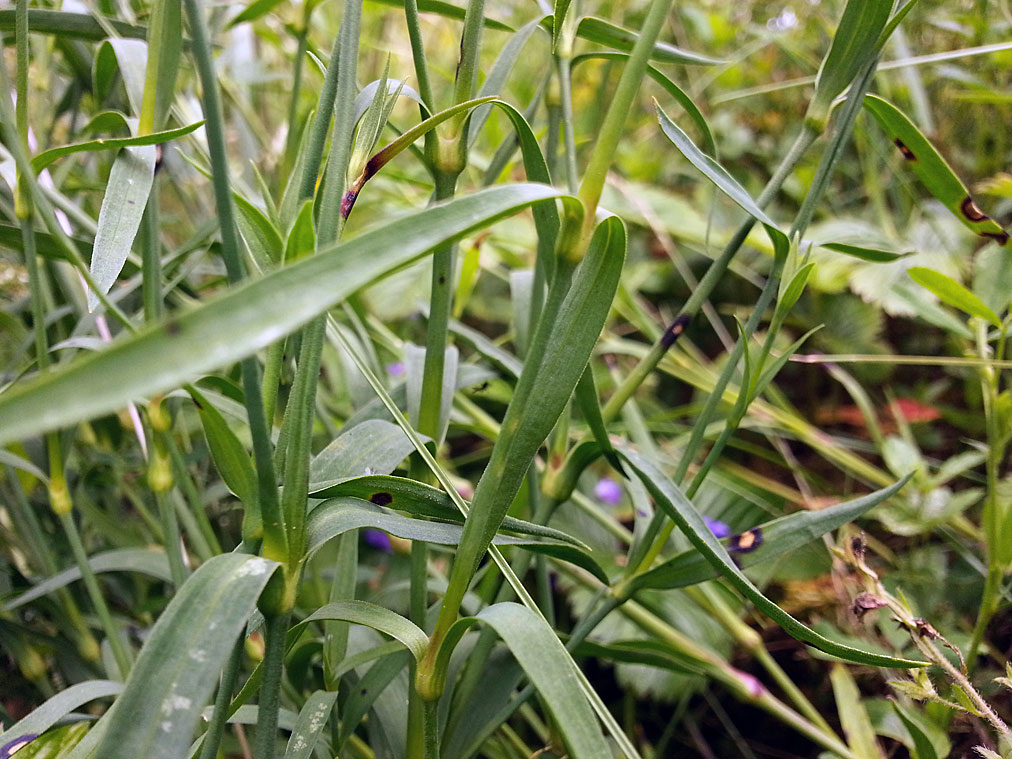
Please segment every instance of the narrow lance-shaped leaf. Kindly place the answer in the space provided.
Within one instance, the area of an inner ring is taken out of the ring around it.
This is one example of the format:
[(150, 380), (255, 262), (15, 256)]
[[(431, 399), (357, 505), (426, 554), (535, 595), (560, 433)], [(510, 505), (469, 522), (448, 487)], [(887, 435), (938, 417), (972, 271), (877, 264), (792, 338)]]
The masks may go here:
[[(391, 476), (370, 475), (345, 480), (310, 494), (315, 498), (331, 498), (351, 496), (419, 516), (460, 523), (464, 520), (450, 496), (439, 489), (411, 479)], [(578, 546), (585, 546), (580, 540), (558, 529), (507, 516), (501, 524), (501, 530), (527, 535), (543, 537), (565, 542)]]
[[(537, 452), (562, 412), (585, 368), (609, 311), (617, 288), (625, 256), (625, 229), (617, 217), (608, 217), (597, 229), (589, 250), (559, 311), (539, 366), (528, 363), (518, 385), (518, 391), (526, 383), (528, 403), (518, 404), (516, 395), (509, 406), (488, 464), (478, 484), (450, 577), (450, 588), (461, 593), (502, 522)], [(444, 610), (453, 606), (457, 599), (446, 596)]]
[(888, 263), (912, 255), (914, 251), (900, 253), (843, 243), (830, 243), (819, 243), (819, 247), (821, 247), (851, 256), (866, 261), (876, 263)]
[(806, 642), (825, 652), (850, 661), (878, 666), (911, 668), (925, 666), (925, 662), (904, 659), (867, 652), (827, 639), (789, 615), (762, 594), (733, 561), (724, 547), (717, 541), (696, 509), (666, 475), (637, 453), (624, 446), (617, 450), (648, 489), (660, 507), (675, 522), (695, 548), (721, 573), (730, 584), (747, 598), (761, 611), (796, 639)]
[[(736, 559), (741, 567), (749, 567), (789, 553), (833, 530), (861, 516), (899, 491), (910, 479), (909, 475), (893, 485), (845, 503), (816, 511), (802, 511), (775, 519), (749, 530), (761, 536), (761, 542), (755, 550), (739, 554)], [(699, 551), (689, 550), (632, 579), (627, 586), (630, 593), (643, 588), (667, 589), (687, 586), (718, 577), (720, 573)]]
[(285, 759), (308, 759), (312, 754), (322, 731), (327, 723), (338, 694), (336, 691), (317, 691), (310, 695), (301, 709), (294, 729), (287, 745)]
[(92, 680), (73, 685), (52, 697), (25, 717), (12, 725), (0, 735), (0, 743), (6, 744), (25, 736), (41, 734), (60, 720), (83, 705), (93, 700), (119, 694), (123, 689), (123, 684), (105, 680)]
[(479, 622), (487, 624), (493, 628), (509, 649), (541, 696), (573, 759), (597, 759), (614, 755), (603, 735), (598, 721), (580, 686), (575, 664), (567, 651), (547, 622), (526, 607), (513, 603), (499, 603), (484, 609), (477, 616), (463, 618), (454, 625), (447, 637), (447, 644), (441, 650), (440, 670), (444, 671), (452, 648), (468, 629)]
[(1008, 243), (1009, 235), (990, 217), (983, 213), (973, 200), (967, 189), (944, 159), (905, 114), (887, 101), (874, 95), (867, 95), (864, 100), (864, 107), (875, 119), (901, 152), (906, 164), (922, 182), (931, 195), (947, 207), (964, 225), (980, 236), (991, 239), (1004, 246)]
[[(636, 43), (639, 35), (635, 32), (597, 17), (588, 16), (581, 19), (577, 26), (576, 35), (580, 38), (624, 52), (630, 52)], [(722, 62), (717, 59), (682, 49), (668, 43), (657, 41), (651, 53), (650, 59), (657, 62), (690, 65), (714, 65)], [(554, 31), (553, 16), (547, 16), (541, 23)]]
[(182, 0), (156, 0), (150, 19), (148, 39), (148, 57), (143, 97), (140, 111), (139, 133), (149, 133), (161, 129), (165, 122), (175, 94), (175, 85), (182, 46)]
[[(109, 25), (120, 37), (141, 40), (147, 37), (147, 28), (107, 18), (101, 22), (89, 13), (74, 13), (50, 9), (32, 8), (28, 10), (29, 28), (32, 33), (47, 34), (60, 38), (93, 41), (101, 41), (107, 39), (109, 32), (103, 24)], [(0, 31), (13, 32), (15, 27), (15, 10), (11, 9), (0, 10)]]
[(124, 692), (102, 720), (106, 730), (96, 756), (127, 756), (151, 759), (175, 759), (185, 755), (202, 709), (217, 684), (218, 673), (243, 630), (261, 592), (277, 565), (265, 559), (241, 554), (227, 554), (214, 557), (200, 567), (181, 587), (152, 630), (131, 673)]
[(59, 158), (79, 152), (100, 151), (127, 147), (162, 144), (191, 133), (203, 125), (203, 120), (198, 122), (174, 129), (128, 137), (114, 137), (100, 138), (90, 141), (52, 148), (36, 155), (32, 159), (32, 166), (35, 171), (40, 172)]
[(774, 244), (778, 256), (786, 255), (790, 245), (788, 238), (760, 207), (742, 186), (719, 164), (700, 150), (692, 141), (685, 132), (678, 127), (655, 102), (659, 122), (663, 133), (687, 159), (718, 188), (750, 215), (761, 223)]
[(828, 53), (824, 58), (816, 79), (816, 91), (806, 116), (824, 122), (829, 113), (833, 101), (852, 81), (871, 56), (876, 54), (877, 43), (889, 19), (892, 4), (888, 2), (868, 2), (864, 0), (848, 0)]
[(955, 280), (939, 272), (923, 267), (911, 267), (907, 272), (914, 281), (937, 296), (940, 300), (969, 314), (985, 320), (997, 328), (1001, 328), (1001, 319), (979, 297)]
[[(557, 189), (529, 183), (492, 188), (414, 213), (264, 276), (234, 289), (202, 306), (144, 328), (138, 334), (116, 341), (105, 351), (90, 354), (0, 394), (0, 444), (67, 425), (117, 409), (149, 393), (164, 392), (216, 368), (230, 364), (274, 342), (368, 284), (402, 266), (415, 261), (439, 245), (455, 239), (529, 205), (559, 197)], [(81, 394), (80, 387), (89, 387), (89, 393)]]
[[(114, 162), (100, 211), (90, 267), (95, 283), (105, 295), (109, 291), (119, 275), (130, 251), (140, 225), (153, 181), (156, 155), (156, 148), (152, 145), (123, 148)], [(92, 312), (99, 303), (98, 295), (88, 290), (88, 309)]]
[[(397, 514), (372, 503), (353, 498), (344, 497), (327, 502), (313, 510), (308, 519), (306, 560), (329, 540), (352, 530), (363, 528), (378, 529), (400, 538), (441, 545), (458, 545), (461, 538), (462, 526), (455, 524), (414, 519)], [(605, 584), (609, 577), (586, 548), (551, 538), (515, 537), (501, 534), (493, 537), (493, 544), (499, 546), (514, 546), (559, 559), (583, 568)]]

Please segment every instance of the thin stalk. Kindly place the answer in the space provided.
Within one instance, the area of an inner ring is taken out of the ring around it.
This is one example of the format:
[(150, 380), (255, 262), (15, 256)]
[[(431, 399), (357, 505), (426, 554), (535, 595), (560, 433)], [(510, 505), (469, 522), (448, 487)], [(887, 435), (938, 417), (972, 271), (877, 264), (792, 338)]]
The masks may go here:
[(405, 16), (412, 53), (414, 67), (417, 83), (417, 89), (422, 101), (429, 113), (434, 112), (432, 92), (421, 29), (417, 0), (404, 0)]
[[(466, 9), (460, 47), (460, 56), (454, 84), (453, 104), (459, 104), (476, 97), (481, 47), (481, 37), (484, 24), (484, 12), (485, 0), (469, 0)], [(452, 120), (459, 128), (468, 117), (465, 113)]]
[(158, 204), (159, 200), (158, 177), (156, 173), (150, 192), (143, 219), (145, 232), (142, 253), (142, 290), (144, 317), (147, 322), (155, 321), (161, 316), (162, 308), (161, 273), (161, 249), (160, 245)]
[(113, 621), (110, 611), (102, 593), (95, 575), (91, 568), (76, 524), (70, 511), (64, 511), (58, 515), (71, 547), (72, 552), (81, 572), (82, 578), (93, 606), (107, 637), (115, 660), (120, 671), (120, 677), (125, 680), (131, 668), (131, 660)]
[(295, 155), (298, 148), (299, 101), (301, 95), (304, 66), (304, 61), (306, 56), (308, 36), (309, 14), (306, 13), (296, 36), (297, 48), (294, 61), (288, 118), (288, 126), (284, 156), (284, 164), (290, 169), (295, 164)]
[(277, 740), (277, 724), (280, 705), (280, 691), (282, 682), (286, 635), (289, 627), (290, 613), (284, 613), (279, 615), (266, 617), (265, 636), (265, 654), (262, 664), (263, 677), (260, 694), (254, 756), (258, 759), (274, 759)]
[(200, 494), (191, 476), (179, 447), (172, 436), (166, 436), (166, 447), (172, 462), (174, 479), (180, 486), (182, 493), (180, 497), (183, 501), (182, 508), (185, 508), (193, 514), (196, 525), (195, 536), (198, 531), (203, 544), (207, 547), (208, 556), (201, 558), (209, 558), (222, 552), (220, 543), (208, 517)]
[[(578, 190), (579, 178), (576, 153), (575, 136), (575, 121), (573, 113), (570, 58), (563, 56), (556, 56), (556, 65), (559, 87), (561, 114), (561, 124), (564, 135), (564, 158), (566, 170), (566, 181), (569, 192), (575, 194)], [(554, 144), (551, 148), (554, 154)]]
[[(220, 227), (223, 256), (230, 284), (237, 282), (244, 277), (231, 192), (224, 132), (224, 119), (212, 55), (203, 14), (197, 0), (184, 0), (190, 29), (191, 47), (197, 66), (203, 92), (203, 106), (216, 205)], [(273, 463), (271, 442), (262, 400), (258, 364), (254, 356), (241, 361), (241, 375), (254, 452), (258, 483), (258, 499), (265, 518), (265, 530), (270, 520), (276, 520), (279, 512), (276, 476)]]
[(425, 701), (423, 706), (424, 742), (424, 759), (440, 759), (439, 742), (439, 736), (438, 701)]
[(207, 729), (204, 734), (200, 752), (199, 759), (216, 759), (221, 741), (228, 718), (228, 712), (235, 683), (239, 672), (244, 646), (241, 637), (236, 643), (231, 654), (224, 667)]
[(609, 106), (580, 186), (578, 195), (585, 209), (581, 238), (581, 247), (585, 251), (596, 225), (595, 216), (609, 170), (623, 135), (624, 126), (646, 71), (654, 45), (668, 16), (673, 0), (652, 0), (635, 46), (624, 66), (620, 80)]
[[(731, 261), (745, 242), (756, 221), (750, 217), (741, 225), (717, 259), (711, 264), (679, 314), (694, 317), (722, 279)], [(614, 420), (623, 406), (655, 369), (668, 350), (668, 345), (663, 336), (651, 348), (648, 354), (641, 359), (604, 406), (602, 413), (606, 422)], [(756, 200), (758, 207), (763, 208), (771, 202), (818, 136), (810, 127), (804, 126), (778, 167)]]
[(188, 573), (183, 558), (181, 548), (181, 537), (176, 509), (165, 491), (156, 491), (156, 501), (161, 521), (162, 530), (165, 537), (165, 548), (169, 563), (173, 585), (178, 589), (184, 583)]

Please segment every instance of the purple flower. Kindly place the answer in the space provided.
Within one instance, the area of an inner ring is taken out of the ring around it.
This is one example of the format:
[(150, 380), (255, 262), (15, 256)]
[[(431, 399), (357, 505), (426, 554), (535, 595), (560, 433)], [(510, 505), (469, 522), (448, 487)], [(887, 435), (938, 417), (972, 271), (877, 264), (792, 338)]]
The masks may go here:
[(618, 505), (622, 499), (622, 490), (620, 485), (613, 480), (607, 477), (602, 477), (597, 483), (594, 491), (597, 498), (601, 501), (609, 505)]
[(729, 526), (721, 521), (704, 516), (705, 521), (707, 526), (716, 538), (720, 539), (728, 536), (731, 532)]
[(405, 364), (399, 361), (388, 364), (386, 368), (388, 374), (393, 377), (397, 377), (402, 376), (405, 372)]
[(389, 536), (385, 532), (375, 529), (365, 529), (363, 532), (363, 538), (366, 544), (385, 553), (392, 553), (393, 550)]

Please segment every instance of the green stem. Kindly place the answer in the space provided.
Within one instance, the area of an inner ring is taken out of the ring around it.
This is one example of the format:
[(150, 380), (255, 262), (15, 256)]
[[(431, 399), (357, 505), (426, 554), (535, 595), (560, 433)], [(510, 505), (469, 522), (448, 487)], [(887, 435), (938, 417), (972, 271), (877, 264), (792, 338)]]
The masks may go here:
[[(756, 221), (750, 217), (741, 225), (717, 259), (715, 259), (679, 313), (693, 318), (724, 276), (731, 261), (743, 245)], [(606, 422), (614, 420), (618, 415), (622, 407), (654, 370), (667, 351), (669, 346), (662, 336), (651, 348), (648, 354), (641, 359), (601, 410)], [(756, 200), (758, 207), (763, 208), (771, 202), (818, 136), (819, 135), (806, 125), (798, 135), (790, 149)]]
[(212, 714), (203, 738), (199, 759), (216, 759), (221, 741), (228, 718), (228, 712), (244, 649), (243, 640), (239, 639), (236, 643), (231, 654), (224, 667), (215, 700)]
[[(562, 126), (564, 134), (564, 155), (567, 186), (570, 193), (577, 193), (579, 182), (575, 140), (575, 123), (572, 100), (570, 57), (556, 56), (556, 64), (559, 86)], [(554, 153), (554, 144), (549, 147)]]
[(105, 632), (122, 679), (126, 679), (131, 667), (131, 660), (113, 621), (95, 575), (90, 566), (78, 529), (71, 512), (59, 512), (59, 517), (93, 606)]
[(297, 48), (294, 63), (288, 119), (288, 128), (284, 155), (285, 159), (284, 163), (290, 169), (295, 165), (295, 157), (298, 147), (299, 123), (299, 102), (301, 94), (304, 66), (307, 47), (309, 18), (307, 13), (297, 34)]
[(438, 727), (438, 707), (439, 701), (425, 701), (423, 706), (424, 742), (424, 759), (440, 759)]
[(161, 316), (162, 306), (161, 275), (161, 248), (160, 243), (158, 202), (159, 204), (158, 179), (157, 174), (152, 184), (147, 204), (145, 208), (143, 221), (145, 230), (142, 254), (142, 292), (145, 321), (150, 322), (157, 320)]
[[(197, 0), (184, 0), (191, 34), (191, 50), (195, 58), (203, 92), (203, 106), (216, 205), (221, 235), (222, 249), (229, 281), (233, 284), (243, 278), (243, 273), (229, 177), (224, 131), (224, 120), (215, 70), (203, 14)], [(269, 429), (264, 412), (259, 375), (259, 367), (254, 356), (241, 361), (241, 375), (254, 452), (258, 483), (258, 497), (266, 528), (270, 520), (278, 521), (280, 511)]]
[(256, 733), (256, 744), (254, 755), (256, 759), (274, 759), (277, 740), (278, 715), (280, 707), (280, 693), (282, 681), (285, 650), (285, 642), (290, 620), (290, 612), (266, 618), (265, 635), (265, 655), (262, 664), (263, 677), (261, 685)]
[(406, 20), (417, 84), (417, 89), (423, 103), (430, 114), (434, 112), (433, 99), (417, 4), (417, 0), (405, 0), (404, 4)]
[[(453, 104), (460, 104), (475, 97), (479, 68), (481, 45), (481, 38), (484, 22), (484, 12), (485, 0), (469, 0), (466, 10), (460, 46), (460, 56), (455, 79)], [(467, 115), (463, 114), (453, 120), (458, 127), (466, 120)]]
[(187, 571), (183, 559), (181, 547), (181, 538), (176, 510), (170, 500), (166, 491), (158, 490), (155, 494), (165, 541), (165, 548), (169, 563), (172, 581), (177, 590), (182, 586), (187, 576)]

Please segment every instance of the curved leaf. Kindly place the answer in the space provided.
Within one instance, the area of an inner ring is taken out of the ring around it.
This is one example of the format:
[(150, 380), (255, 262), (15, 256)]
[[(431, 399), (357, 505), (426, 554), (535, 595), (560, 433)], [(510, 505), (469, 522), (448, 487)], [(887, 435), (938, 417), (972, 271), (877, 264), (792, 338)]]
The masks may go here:
[(910, 267), (908, 271), (909, 276), (917, 283), (935, 295), (942, 301), (971, 315), (986, 320), (997, 328), (1001, 328), (1001, 319), (979, 297), (955, 280), (941, 273), (925, 267)]
[(131, 146), (144, 146), (161, 144), (191, 133), (203, 125), (204, 121), (199, 121), (189, 125), (173, 129), (136, 136), (115, 138), (100, 138), (86, 142), (67, 145), (47, 150), (34, 156), (31, 161), (33, 169), (40, 172), (59, 158), (75, 153), (118, 149)]
[[(28, 10), (29, 29), (32, 33), (49, 34), (60, 38), (99, 41), (106, 40), (109, 34), (104, 24), (109, 25), (120, 37), (141, 40), (147, 39), (147, 28), (108, 18), (100, 21), (90, 13), (74, 13), (55, 10), (33, 8)], [(15, 10), (0, 10), (0, 31), (13, 32), (15, 27)]]
[(367, 475), (389, 475), (413, 450), (412, 443), (398, 426), (385, 420), (371, 419), (349, 428), (343, 428), (340, 435), (315, 456), (310, 465), (310, 494), (318, 493), (347, 479)]
[(747, 598), (761, 611), (796, 639), (806, 642), (825, 652), (850, 661), (878, 666), (907, 668), (926, 666), (926, 662), (910, 660), (871, 653), (829, 640), (790, 616), (762, 594), (756, 586), (745, 576), (711, 532), (695, 508), (674, 484), (657, 468), (637, 453), (624, 446), (617, 449), (624, 460), (629, 464), (662, 509), (678, 526), (697, 550), (723, 575), (730, 584)]
[(930, 193), (943, 204), (968, 228), (980, 236), (991, 239), (1004, 246), (1008, 243), (1009, 236), (1002, 227), (977, 207), (967, 189), (944, 159), (907, 116), (886, 100), (873, 95), (866, 95), (863, 104), (902, 153), (906, 164), (922, 182)]
[(315, 747), (320, 735), (327, 723), (338, 694), (338, 691), (315, 691), (307, 700), (300, 711), (286, 749), (285, 759), (309, 759)]
[[(307, 522), (307, 559), (326, 542), (344, 533), (361, 528), (378, 529), (400, 538), (439, 545), (458, 545), (463, 530), (462, 525), (409, 518), (360, 499), (345, 497), (328, 501), (312, 511)], [(514, 546), (559, 559), (584, 568), (604, 583), (608, 583), (607, 573), (601, 568), (586, 549), (568, 542), (556, 541), (549, 538), (524, 538), (498, 534), (492, 541), (496, 546)]]
[[(447, 494), (435, 487), (411, 479), (392, 476), (371, 475), (344, 480), (321, 490), (309, 493), (313, 498), (330, 498), (350, 496), (412, 514), (463, 524), (464, 518)], [(501, 530), (527, 535), (552, 539), (583, 547), (583, 543), (569, 534), (554, 528), (507, 516), (501, 524)]]
[(366, 626), (388, 635), (402, 643), (418, 661), (424, 656), (429, 640), (427, 635), (411, 621), (381, 606), (358, 600), (347, 600), (328, 604), (318, 609), (292, 628), (292, 632), (314, 621), (344, 621)]
[[(910, 480), (910, 474), (895, 484), (847, 502), (816, 511), (802, 511), (769, 521), (752, 529), (761, 531), (762, 543), (756, 550), (736, 556), (739, 566), (745, 568), (791, 552), (833, 530), (861, 516), (899, 491)], [(632, 579), (629, 584), (629, 593), (645, 588), (669, 589), (688, 586), (720, 576), (720, 572), (697, 550), (689, 550)]]
[(175, 759), (185, 755), (204, 706), (217, 684), (219, 671), (243, 630), (260, 594), (277, 565), (267, 559), (240, 554), (227, 554), (213, 557), (194, 572), (181, 587), (152, 630), (130, 674), (125, 690), (102, 720), (106, 730), (96, 752), (99, 757), (127, 756), (151, 759)]
[(123, 691), (123, 683), (104, 680), (93, 680), (73, 685), (52, 697), (25, 717), (12, 725), (0, 734), (0, 742), (7, 743), (24, 736), (41, 734), (61, 719), (81, 706), (93, 700), (116, 695)]
[[(95, 574), (99, 573), (119, 571), (141, 573), (166, 582), (172, 580), (165, 554), (160, 548), (143, 549), (127, 548), (112, 550), (95, 554), (88, 558), (88, 565)], [(4, 611), (10, 611), (81, 579), (81, 569), (75, 566), (58, 573), (40, 582), (29, 590), (17, 596), (2, 606)]]
[[(406, 216), (347, 242), (328, 247), (319, 253), (233, 289), (202, 306), (144, 328), (137, 334), (114, 342), (108, 350), (84, 356), (0, 394), (0, 444), (64, 426), (117, 409), (146, 394), (167, 391), (210, 370), (234, 362), (274, 342), (353, 293), (398, 268), (416, 260), (438, 246), (532, 204), (560, 196), (555, 189), (530, 183), (522, 185), (505, 185), (466, 196)], [(89, 393), (81, 394), (80, 387), (89, 387)]]
[[(576, 34), (580, 38), (624, 52), (631, 52), (638, 38), (638, 33), (596, 17), (588, 16), (581, 19), (578, 24)], [(721, 60), (682, 49), (664, 42), (657, 41), (649, 58), (657, 62), (693, 65), (712, 65), (721, 63)], [(541, 23), (554, 32), (553, 16), (548, 16)]]

